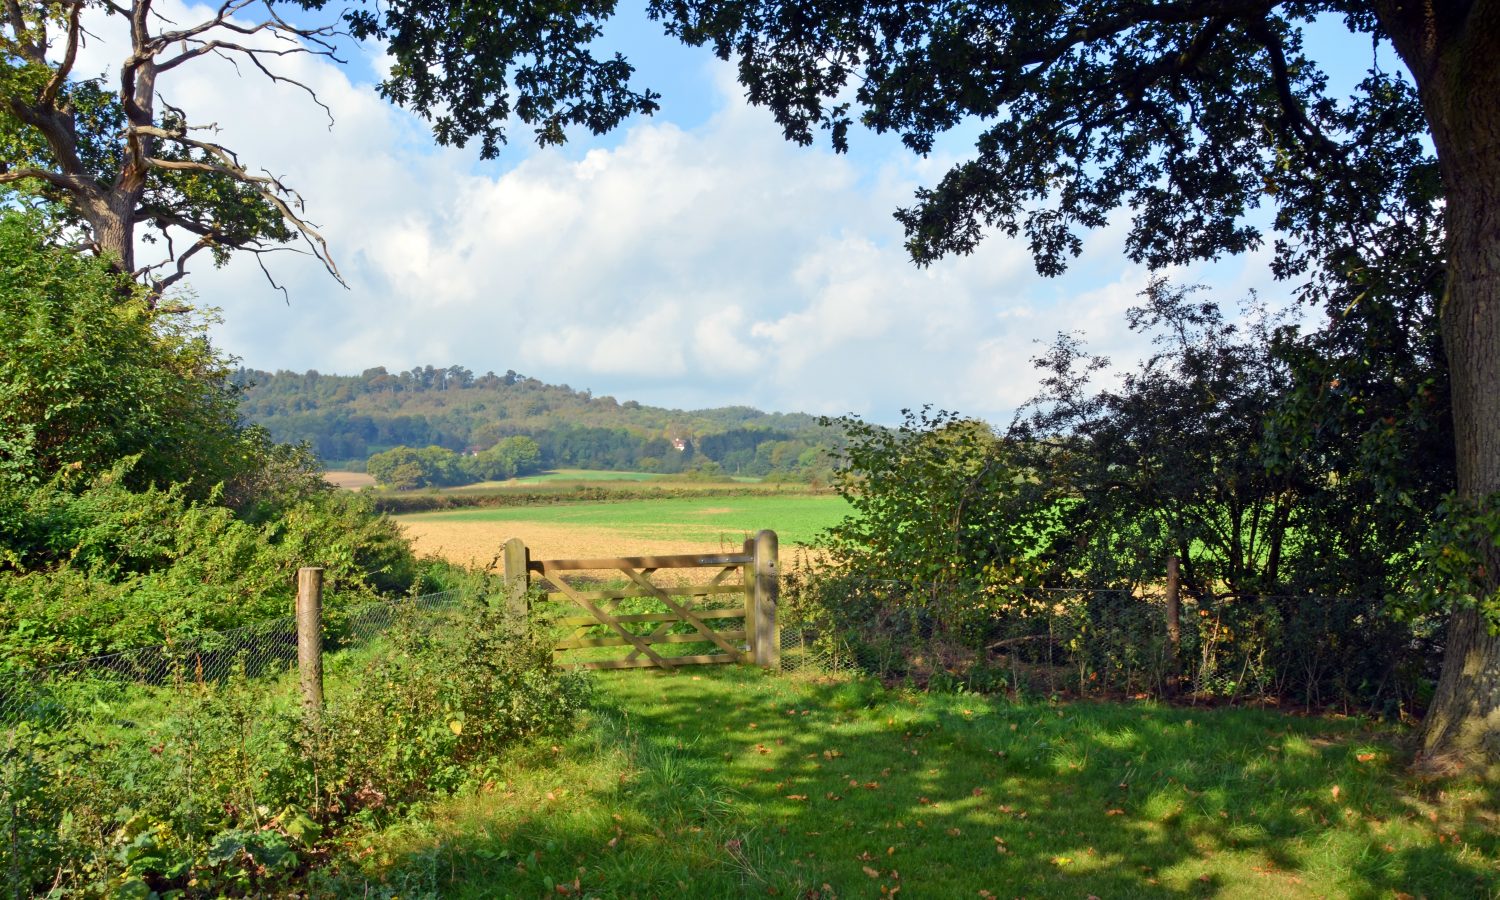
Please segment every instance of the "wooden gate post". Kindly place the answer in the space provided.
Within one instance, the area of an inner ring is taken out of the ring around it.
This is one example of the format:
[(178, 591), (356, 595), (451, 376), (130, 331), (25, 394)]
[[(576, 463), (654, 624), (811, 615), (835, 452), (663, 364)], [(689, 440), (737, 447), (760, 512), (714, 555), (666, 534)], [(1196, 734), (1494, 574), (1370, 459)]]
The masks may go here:
[(305, 712), (313, 716), (321, 714), (324, 696), (323, 686), (321, 606), (324, 569), (320, 567), (303, 567), (298, 570), (298, 586), (296, 602), (296, 623), (299, 677)]
[(511, 538), (504, 544), (504, 574), (507, 608), (510, 614), (519, 621), (524, 622), (529, 613), (528, 604), (529, 582), (529, 550), (520, 538)]
[(1173, 555), (1167, 559), (1166, 609), (1165, 613), (1168, 649), (1166, 690), (1169, 696), (1175, 696), (1179, 691), (1180, 659), (1180, 569), (1178, 556)]
[(780, 669), (780, 634), (776, 614), (779, 597), (778, 540), (775, 531), (763, 530), (756, 535), (754, 559), (754, 648), (756, 664), (765, 668)]

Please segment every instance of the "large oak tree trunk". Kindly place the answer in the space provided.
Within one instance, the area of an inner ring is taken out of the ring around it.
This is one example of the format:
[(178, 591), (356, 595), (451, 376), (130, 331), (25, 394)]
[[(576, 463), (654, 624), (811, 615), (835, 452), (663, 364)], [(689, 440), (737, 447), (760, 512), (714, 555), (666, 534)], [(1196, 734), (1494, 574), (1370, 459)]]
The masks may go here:
[[(1474, 502), (1500, 492), (1500, 90), (1466, 99), (1475, 107), (1469, 124), (1484, 126), (1464, 134), (1461, 148), (1450, 137), (1444, 169), (1447, 186), (1447, 225), (1449, 237), (1449, 286), (1442, 313), (1443, 332), (1450, 364), (1459, 494)], [(1500, 635), (1491, 634), (1476, 608), (1468, 607), (1453, 611), (1440, 682), (1424, 727), (1423, 748), (1427, 755), (1483, 756), (1500, 762)], [(1488, 594), (1495, 590), (1500, 572), (1500, 554), (1491, 552), (1482, 577)]]
[[(1442, 310), (1442, 324), (1450, 371), (1459, 496), (1474, 502), (1500, 493), (1500, 64), (1500, 3), (1490, 0), (1463, 3), (1382, 4), (1382, 19), (1417, 81), (1442, 170), (1446, 200), (1448, 283)], [(1456, 756), (1500, 761), (1500, 636), (1491, 634), (1477, 609), (1459, 607), (1452, 614), (1439, 684), (1424, 726), (1423, 752), (1430, 757)], [(1500, 554), (1490, 549), (1487, 563), (1479, 574), (1489, 594), (1500, 584)]]

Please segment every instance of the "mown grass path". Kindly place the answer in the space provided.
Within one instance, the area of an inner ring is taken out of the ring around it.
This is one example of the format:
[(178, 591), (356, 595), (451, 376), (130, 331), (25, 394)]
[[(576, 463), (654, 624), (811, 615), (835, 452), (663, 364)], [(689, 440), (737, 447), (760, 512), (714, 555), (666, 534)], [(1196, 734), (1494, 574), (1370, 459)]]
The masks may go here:
[(777, 678), (734, 666), (678, 672), (622, 672), (600, 677), (600, 708), (574, 737), (518, 756), (496, 773), (487, 790), (437, 805), (425, 821), (370, 839), (351, 885), (409, 896), (788, 897), (1299, 897), (1496, 897), (1500, 842), (1494, 788), (1477, 782), (1419, 783), (1407, 776), (1389, 732), (1354, 721), (1294, 717), (1267, 711), (1164, 708), (1150, 704), (1018, 703), (973, 696), (896, 693), (864, 682)]

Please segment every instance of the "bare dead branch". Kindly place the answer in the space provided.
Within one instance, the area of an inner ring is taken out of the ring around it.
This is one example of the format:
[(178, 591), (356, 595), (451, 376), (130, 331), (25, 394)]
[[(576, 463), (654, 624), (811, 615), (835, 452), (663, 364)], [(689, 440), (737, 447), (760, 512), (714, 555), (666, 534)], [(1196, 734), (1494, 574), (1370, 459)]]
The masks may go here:
[(175, 256), (175, 270), (169, 275), (162, 279), (152, 279), (153, 294), (159, 296), (172, 286), (181, 281), (187, 275), (186, 264), (196, 254), (211, 247), (217, 243), (207, 236), (203, 236), (182, 254)]
[(91, 185), (88, 180), (82, 176), (58, 172), (32, 167), (0, 171), (0, 184), (9, 184), (27, 180), (41, 180), (68, 191), (80, 191)]
[[(261, 253), (254, 253), (253, 255), (264, 276), (274, 289), (280, 291), (283, 295), (285, 304), (290, 306), (290, 297), (289, 293), (285, 287), (277, 282), (265, 265)], [(343, 284), (342, 278), (339, 278), (340, 283)]]
[(75, 62), (79, 45), (80, 27), (80, 17), (83, 5), (81, 0), (75, 0), (68, 6), (67, 29), (67, 42), (64, 54), (39, 97), (38, 104), (48, 107), (52, 107), (61, 88), (67, 81)]

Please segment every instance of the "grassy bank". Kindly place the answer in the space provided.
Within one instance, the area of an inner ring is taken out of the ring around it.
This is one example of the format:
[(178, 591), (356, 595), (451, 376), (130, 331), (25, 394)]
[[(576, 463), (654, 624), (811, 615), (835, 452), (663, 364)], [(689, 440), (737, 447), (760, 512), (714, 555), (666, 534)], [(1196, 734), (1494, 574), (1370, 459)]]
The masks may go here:
[(677, 672), (611, 672), (600, 678), (602, 704), (573, 738), (511, 759), (480, 791), (432, 806), (421, 819), (352, 844), (328, 886), (354, 894), (463, 897), (539, 895), (873, 897), (900, 891), (911, 897), (1387, 896), (1494, 897), (1499, 846), (1494, 789), (1474, 782), (1426, 783), (1409, 777), (1394, 732), (1358, 721), (1292, 717), (1266, 710), (1165, 708), (1149, 704), (1016, 703), (973, 696), (888, 693), (868, 683), (773, 678), (737, 666)]

